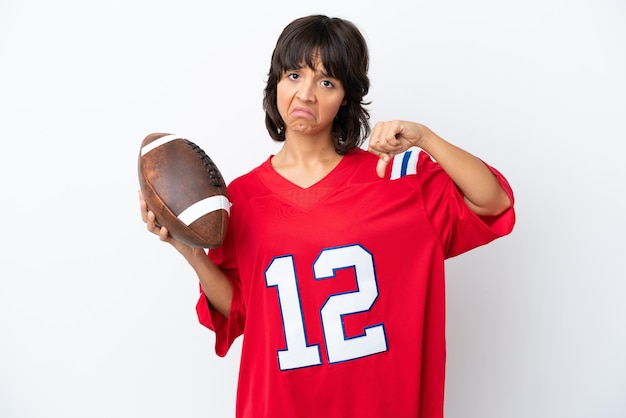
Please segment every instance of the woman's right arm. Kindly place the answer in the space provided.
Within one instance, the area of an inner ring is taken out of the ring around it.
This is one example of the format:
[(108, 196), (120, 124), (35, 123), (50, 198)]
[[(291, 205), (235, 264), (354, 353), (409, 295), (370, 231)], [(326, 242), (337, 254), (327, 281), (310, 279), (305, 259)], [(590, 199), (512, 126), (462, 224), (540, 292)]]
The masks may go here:
[(232, 284), (226, 275), (209, 258), (203, 248), (194, 247), (181, 242), (171, 237), (166, 228), (158, 225), (155, 220), (156, 218), (154, 213), (148, 209), (147, 204), (140, 191), (139, 193), (142, 220), (147, 224), (147, 230), (159, 236), (160, 240), (171, 244), (187, 261), (197, 274), (200, 284), (212, 307), (225, 317), (228, 318), (232, 299)]

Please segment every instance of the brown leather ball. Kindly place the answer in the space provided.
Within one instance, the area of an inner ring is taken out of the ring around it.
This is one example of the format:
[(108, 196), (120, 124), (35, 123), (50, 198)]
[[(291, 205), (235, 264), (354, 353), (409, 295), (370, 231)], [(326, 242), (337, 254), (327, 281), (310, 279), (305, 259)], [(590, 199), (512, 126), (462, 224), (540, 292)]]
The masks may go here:
[(151, 133), (142, 141), (138, 160), (138, 170), (140, 189), (149, 209), (155, 213), (157, 224), (166, 227), (173, 238), (193, 246), (207, 248), (216, 248), (222, 244), (226, 233), (230, 212), (230, 206), (226, 185), (218, 168), (205, 152), (197, 145), (189, 140), (173, 134), (161, 133)]

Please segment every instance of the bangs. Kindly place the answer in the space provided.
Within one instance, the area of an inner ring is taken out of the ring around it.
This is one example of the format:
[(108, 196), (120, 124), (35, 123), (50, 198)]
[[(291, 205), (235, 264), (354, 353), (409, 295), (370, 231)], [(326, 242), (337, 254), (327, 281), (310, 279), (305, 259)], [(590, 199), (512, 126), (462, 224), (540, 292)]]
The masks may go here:
[(328, 76), (342, 80), (346, 78), (347, 58), (346, 50), (337, 46), (343, 44), (343, 40), (339, 37), (329, 31), (327, 27), (320, 28), (316, 25), (285, 39), (274, 52), (273, 69), (277, 74), (282, 74), (284, 71), (296, 69), (306, 66), (314, 70), (319, 63)]

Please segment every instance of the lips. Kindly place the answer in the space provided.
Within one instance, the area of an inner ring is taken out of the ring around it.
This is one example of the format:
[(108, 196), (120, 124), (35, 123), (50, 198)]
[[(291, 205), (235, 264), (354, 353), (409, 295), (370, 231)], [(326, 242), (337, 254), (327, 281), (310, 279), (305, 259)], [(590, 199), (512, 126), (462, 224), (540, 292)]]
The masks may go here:
[(303, 118), (308, 119), (314, 119), (314, 115), (312, 111), (310, 109), (303, 107), (296, 107), (291, 111), (291, 115), (295, 117)]

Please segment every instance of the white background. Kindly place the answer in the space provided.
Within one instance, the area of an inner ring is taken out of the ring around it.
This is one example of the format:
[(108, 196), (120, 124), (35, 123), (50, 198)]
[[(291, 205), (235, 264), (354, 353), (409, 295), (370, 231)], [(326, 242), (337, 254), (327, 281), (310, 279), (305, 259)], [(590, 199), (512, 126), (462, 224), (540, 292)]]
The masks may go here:
[(150, 132), (173, 132), (189, 136), (211, 155), (228, 181), (256, 166), (277, 149), (265, 131), (261, 106), (262, 91), (273, 46), (282, 28), (295, 18), (315, 12), (348, 18), (361, 27), (371, 47), (372, 121), (401, 118), (421, 121), (449, 140), (483, 158), (506, 174), (516, 192), (518, 221), (513, 234), (448, 262), (448, 363), (446, 405), (448, 418), (614, 418), (626, 416), (626, 303), (624, 165), (626, 130), (626, 6), (619, 0), (433, 1), (381, 0), (299, 2), (270, 0), (265, 2), (154, 1), (0, 0), (0, 181), (3, 242), (0, 254), (0, 417), (38, 417), (233, 417), (240, 341), (225, 359), (214, 356), (213, 335), (198, 324), (194, 309), (198, 290), (194, 274), (173, 250), (145, 231), (138, 212), (136, 159), (141, 139)]

